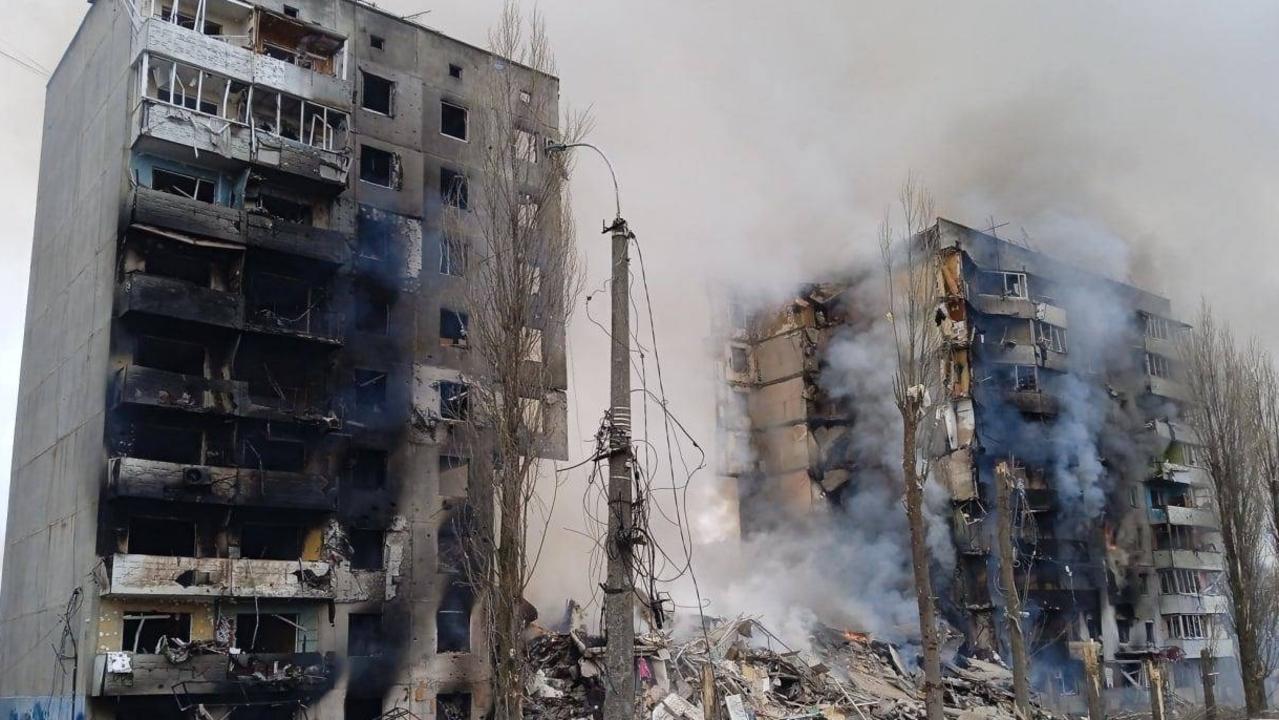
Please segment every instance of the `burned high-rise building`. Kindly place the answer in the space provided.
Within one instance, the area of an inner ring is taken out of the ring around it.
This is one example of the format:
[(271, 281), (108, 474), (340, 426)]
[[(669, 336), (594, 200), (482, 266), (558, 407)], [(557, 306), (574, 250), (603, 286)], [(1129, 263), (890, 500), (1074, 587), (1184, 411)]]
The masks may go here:
[[(470, 472), (468, 392), (483, 374), (468, 337), (468, 256), (480, 240), (441, 223), (447, 204), (463, 211), (483, 185), (484, 124), (476, 122), (486, 78), (502, 73), (521, 89), (510, 105), (558, 108), (558, 80), (354, 0), (95, 0), (49, 82), (0, 606), (0, 711), (15, 717), (373, 718), (393, 710), (400, 716), (465, 720), (487, 712), (490, 666), (481, 616), (459, 566), (458, 508), (486, 486)], [(549, 457), (564, 455), (564, 341), (562, 324), (547, 316), (535, 357), (524, 358), (557, 390), (535, 399)], [(527, 119), (527, 138), (556, 136), (553, 114)]]
[[(1222, 579), (1222, 541), (1195, 432), (1182, 421), (1186, 390), (1179, 380), (1177, 336), (1186, 326), (1172, 318), (1169, 300), (1054, 259), (1050, 255), (941, 219), (927, 234), (936, 267), (937, 319), (943, 375), (931, 482), (945, 490), (946, 500), (932, 503), (930, 515), (948, 531), (954, 555), (934, 567), (940, 609), (971, 655), (988, 657), (1005, 649), (993, 483), (1004, 470), (1013, 478), (1012, 526), (1019, 557), (1016, 571), (1037, 689), (1062, 709), (1083, 710), (1081, 643), (1099, 640), (1104, 659), (1104, 682), (1111, 705), (1147, 705), (1145, 660), (1167, 663), (1179, 695), (1194, 698), (1200, 693), (1199, 656), (1206, 647), (1217, 659), (1222, 693), (1237, 682)], [(892, 391), (891, 334), (884, 331), (883, 277), (873, 271), (806, 288), (782, 307), (753, 314), (736, 322), (723, 363), (726, 382), (719, 415), (727, 449), (722, 465), (737, 491), (743, 534), (766, 533), (803, 522), (813, 509), (827, 505), (845, 511), (863, 500), (863, 483), (900, 461), (899, 429), (900, 419), (882, 411), (884, 399), (867, 396)], [(849, 389), (848, 372), (868, 377)]]

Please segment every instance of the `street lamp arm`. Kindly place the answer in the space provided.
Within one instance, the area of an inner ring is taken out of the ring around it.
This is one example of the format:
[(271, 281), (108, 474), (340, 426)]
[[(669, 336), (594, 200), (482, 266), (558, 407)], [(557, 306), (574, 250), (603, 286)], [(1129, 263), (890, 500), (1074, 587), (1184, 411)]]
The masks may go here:
[(603, 159), (610, 173), (615, 193), (615, 200), (616, 218), (621, 220), (620, 203), (620, 192), (617, 177), (611, 163), (605, 154), (597, 147), (589, 143), (579, 143), (563, 144), (548, 144), (545, 149), (548, 152), (562, 152), (570, 149), (582, 147), (591, 149)]

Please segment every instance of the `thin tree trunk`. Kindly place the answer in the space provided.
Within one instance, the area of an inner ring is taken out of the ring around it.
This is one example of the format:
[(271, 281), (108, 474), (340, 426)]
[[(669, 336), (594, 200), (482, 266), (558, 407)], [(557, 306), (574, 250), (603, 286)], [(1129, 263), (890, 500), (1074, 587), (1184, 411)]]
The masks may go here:
[(1204, 720), (1217, 720), (1217, 710), (1215, 696), (1214, 659), (1211, 648), (1205, 647), (1201, 652), (1201, 674), (1205, 711)]
[(1001, 582), (1003, 586), (1004, 608), (1013, 665), (1013, 679), (1015, 706), (1023, 718), (1031, 718), (1030, 695), (1027, 680), (1027, 659), (1021, 623), (1021, 604), (1016, 585), (1014, 543), (1012, 536), (1012, 511), (1010, 498), (1012, 479), (1008, 463), (1001, 461), (996, 467), (996, 482)]
[(521, 720), (524, 682), (524, 662), (522, 642), (523, 557), (522, 553), (524, 537), (520, 504), (520, 479), (513, 468), (501, 468), (502, 483), (507, 486), (502, 496), (500, 539), (496, 561), (497, 581), (494, 625), (495, 629), (494, 656), (495, 676), (494, 717), (498, 720)]
[(928, 720), (944, 720), (940, 658), (940, 649), (930, 573), (930, 561), (926, 540), (926, 528), (923, 510), (923, 489), (915, 464), (917, 424), (918, 414), (913, 412), (915, 403), (912, 401), (911, 416), (904, 419), (902, 471), (905, 484), (906, 510), (910, 532), (912, 560), (920, 624), (921, 642), (924, 664), (924, 684), (923, 689)]

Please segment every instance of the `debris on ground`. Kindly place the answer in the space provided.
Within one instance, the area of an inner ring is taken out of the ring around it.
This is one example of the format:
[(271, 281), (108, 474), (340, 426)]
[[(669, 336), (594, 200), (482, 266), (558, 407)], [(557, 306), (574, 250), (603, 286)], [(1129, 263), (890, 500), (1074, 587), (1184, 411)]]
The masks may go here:
[[(913, 720), (926, 717), (921, 693), (922, 673), (909, 669), (896, 646), (866, 634), (818, 626), (807, 648), (790, 648), (754, 618), (741, 617), (717, 622), (683, 642), (674, 641), (669, 633), (655, 632), (637, 636), (635, 650), (638, 685), (637, 710), (645, 720)], [(604, 638), (590, 635), (580, 626), (566, 633), (545, 632), (531, 639), (527, 650), (531, 676), (526, 688), (525, 717), (531, 720), (583, 720), (600, 717), (604, 694)], [(959, 656), (944, 665), (944, 700), (947, 720), (1015, 720), (1011, 671), (999, 664)], [(1035, 717), (1049, 719), (1056, 716), (1036, 705)], [(713, 687), (713, 695), (702, 692), (706, 679)], [(714, 697), (714, 708), (706, 709), (704, 697)]]

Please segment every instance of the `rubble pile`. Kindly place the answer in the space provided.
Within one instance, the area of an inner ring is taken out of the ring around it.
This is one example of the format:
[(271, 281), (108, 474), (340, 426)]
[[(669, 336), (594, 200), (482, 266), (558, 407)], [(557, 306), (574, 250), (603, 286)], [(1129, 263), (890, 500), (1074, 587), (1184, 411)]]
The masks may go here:
[[(650, 633), (637, 638), (635, 649), (638, 686), (637, 707), (645, 719), (658, 720), (911, 720), (926, 717), (921, 692), (922, 674), (909, 669), (895, 646), (862, 633), (818, 627), (810, 639), (810, 649), (793, 650), (752, 617), (720, 622), (684, 642), (675, 642), (668, 633)], [(604, 640), (579, 628), (566, 633), (544, 633), (530, 640), (528, 652), (532, 675), (526, 689), (525, 716), (531, 720), (581, 720), (600, 717), (604, 694)], [(1001, 665), (960, 657), (944, 666), (946, 715), (956, 720), (1015, 719), (1011, 672)], [(1035, 707), (1036, 717), (1050, 718), (1048, 711)]]

